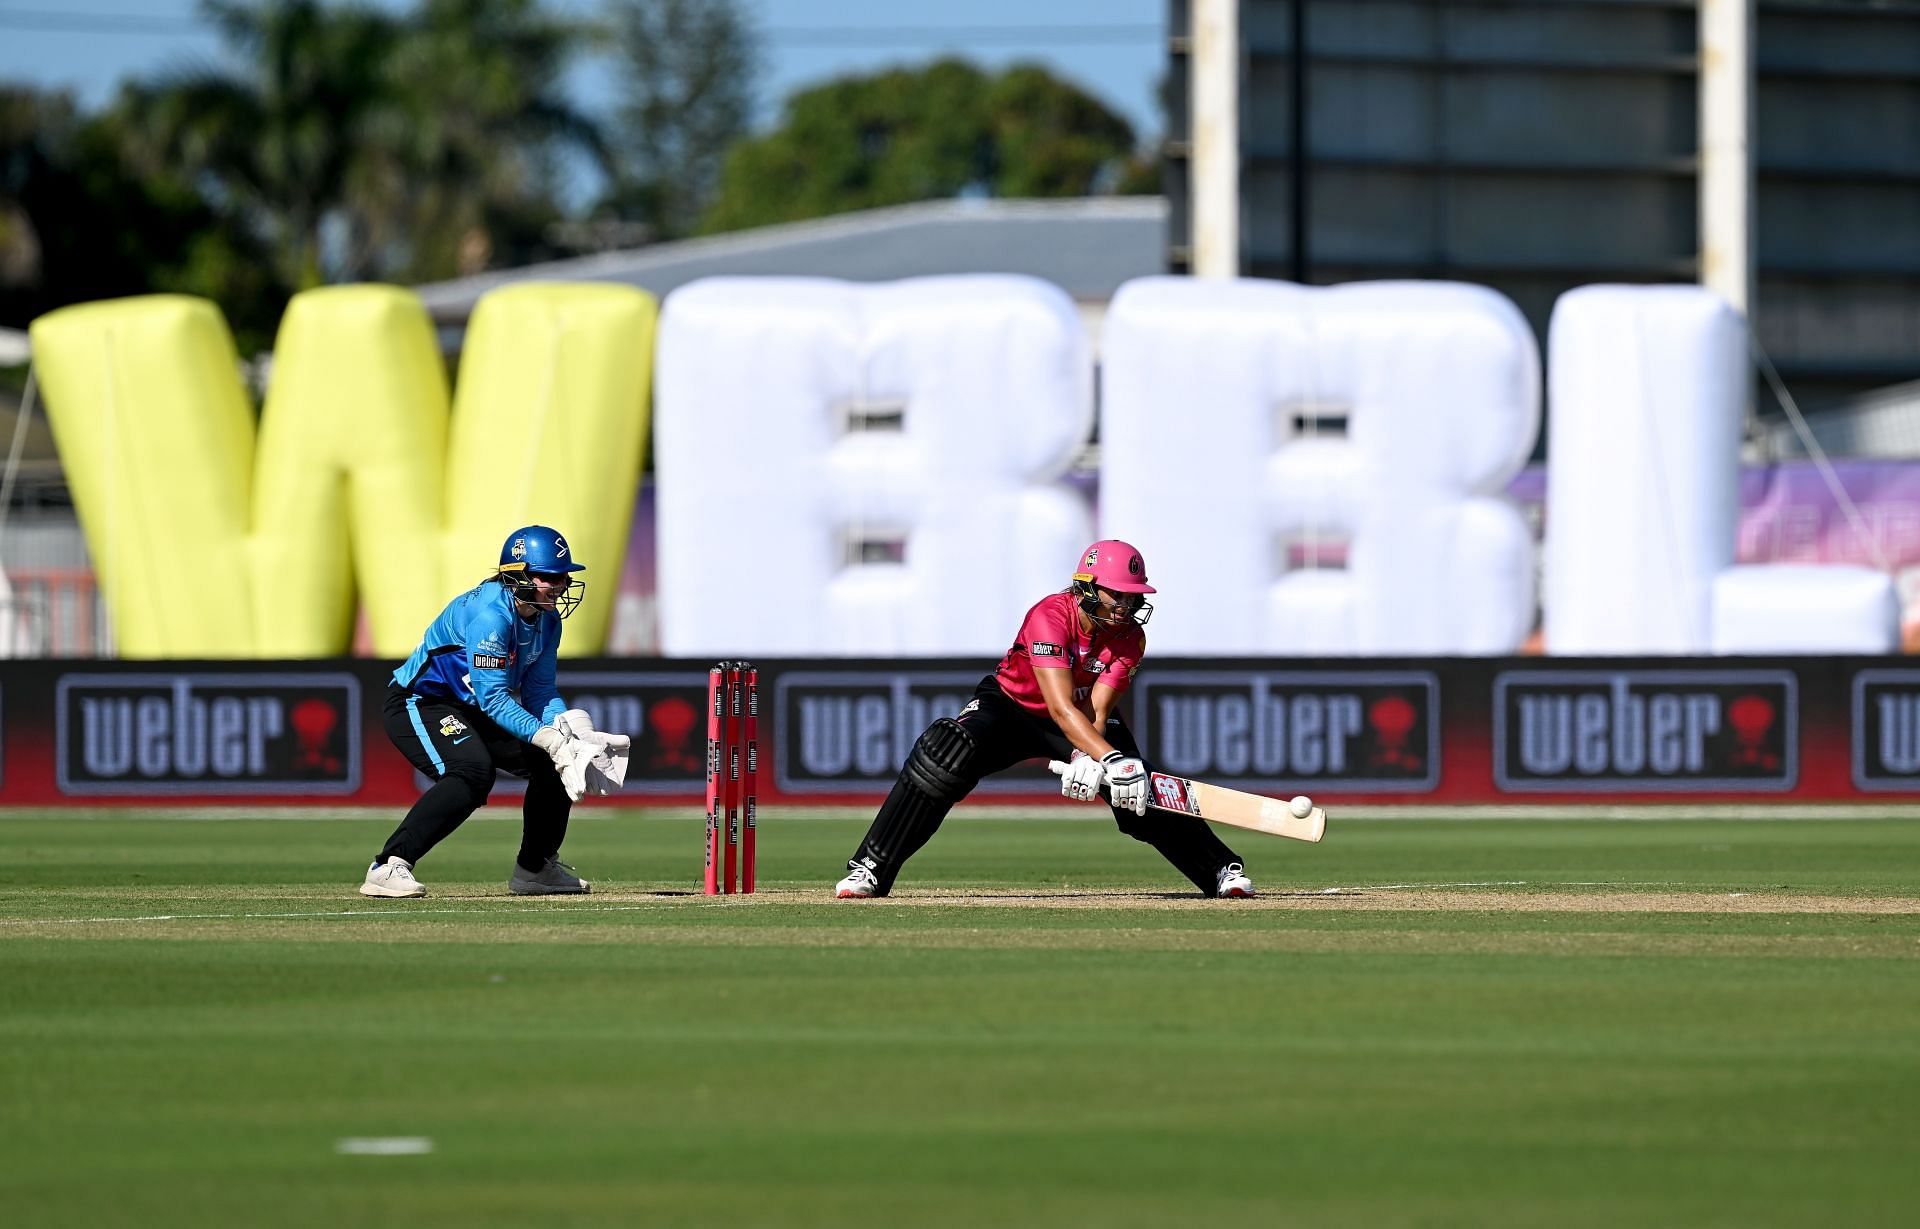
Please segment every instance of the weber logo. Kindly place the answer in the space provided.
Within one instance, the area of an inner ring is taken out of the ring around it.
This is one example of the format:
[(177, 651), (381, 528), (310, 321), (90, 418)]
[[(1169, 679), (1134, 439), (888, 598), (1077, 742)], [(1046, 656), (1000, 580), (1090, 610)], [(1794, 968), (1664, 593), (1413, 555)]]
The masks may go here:
[(1034, 642), (1031, 647), (1031, 655), (1035, 657), (1058, 657), (1063, 655), (1062, 646), (1056, 643), (1048, 642)]
[[(855, 668), (836, 672), (796, 672), (781, 675), (777, 683), (775, 773), (779, 790), (792, 793), (881, 792), (889, 789), (918, 737), (936, 717), (957, 717), (970, 702), (981, 675), (977, 672), (933, 671), (866, 671)], [(999, 774), (981, 781), (975, 793), (1033, 790), (1033, 773), (1022, 780), (1016, 774)]]
[(1154, 671), (1140, 676), (1136, 706), (1145, 727), (1143, 746), (1152, 765), (1180, 775), (1244, 787), (1333, 786), (1380, 792), (1427, 792), (1438, 782), (1438, 682), (1430, 672), (1392, 670), (1343, 672)]
[(1868, 669), (1856, 674), (1851, 683), (1852, 731), (1852, 774), (1854, 786), (1861, 791), (1909, 791), (1920, 788), (1920, 669)]
[(346, 794), (357, 790), (360, 782), (360, 691), (357, 679), (345, 674), (127, 674), (72, 674), (59, 679), (56, 692), (57, 780), (61, 792), (74, 795), (137, 793), (234, 794)]
[(1791, 672), (1776, 670), (1649, 670), (1511, 671), (1495, 676), (1495, 785), (1505, 792), (1738, 791), (1786, 791), (1797, 782), (1797, 684)]

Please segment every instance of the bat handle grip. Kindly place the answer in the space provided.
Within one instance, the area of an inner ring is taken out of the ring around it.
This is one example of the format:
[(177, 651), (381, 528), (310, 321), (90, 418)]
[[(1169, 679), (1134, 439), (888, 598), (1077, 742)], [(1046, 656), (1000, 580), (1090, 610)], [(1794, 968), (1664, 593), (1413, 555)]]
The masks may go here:
[(1057, 760), (1049, 760), (1048, 767), (1049, 771), (1057, 776), (1064, 776), (1069, 770), (1068, 762)]

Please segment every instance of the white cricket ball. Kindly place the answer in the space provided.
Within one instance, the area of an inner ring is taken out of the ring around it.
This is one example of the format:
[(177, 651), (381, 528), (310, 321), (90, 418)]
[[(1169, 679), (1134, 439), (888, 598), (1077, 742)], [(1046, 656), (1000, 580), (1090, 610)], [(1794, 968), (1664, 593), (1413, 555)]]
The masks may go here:
[(1298, 818), (1305, 818), (1311, 813), (1313, 806), (1311, 799), (1304, 795), (1296, 795), (1289, 801), (1289, 809), (1292, 815)]

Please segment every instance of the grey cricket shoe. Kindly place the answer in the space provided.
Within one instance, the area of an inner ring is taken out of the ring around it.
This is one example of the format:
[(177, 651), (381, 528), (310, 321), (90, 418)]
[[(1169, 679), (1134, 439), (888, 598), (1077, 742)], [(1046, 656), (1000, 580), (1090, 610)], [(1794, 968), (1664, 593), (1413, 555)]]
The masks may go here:
[(427, 894), (427, 888), (413, 877), (411, 864), (396, 856), (390, 856), (384, 863), (378, 862), (371, 864), (359, 891), (364, 897), (407, 898), (421, 897)]
[(573, 868), (551, 856), (539, 872), (528, 872), (516, 862), (507, 885), (510, 893), (518, 895), (585, 894), (590, 892), (590, 884), (578, 877)]
[(1245, 873), (1241, 863), (1233, 861), (1218, 872), (1217, 888), (1215, 894), (1217, 898), (1247, 898), (1255, 895), (1253, 882)]

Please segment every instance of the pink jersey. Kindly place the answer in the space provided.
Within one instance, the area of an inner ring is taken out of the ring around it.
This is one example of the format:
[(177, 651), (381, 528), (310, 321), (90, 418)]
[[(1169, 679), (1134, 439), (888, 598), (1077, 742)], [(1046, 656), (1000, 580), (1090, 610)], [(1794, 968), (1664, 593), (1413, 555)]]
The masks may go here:
[(1131, 622), (1117, 627), (1098, 626), (1089, 636), (1080, 632), (1079, 607), (1073, 594), (1062, 592), (1043, 598), (1027, 612), (1015, 641), (997, 668), (996, 677), (1005, 694), (1022, 706), (1044, 717), (1049, 712), (1034, 672), (1040, 669), (1071, 669), (1074, 700), (1085, 700), (1097, 680), (1103, 680), (1116, 691), (1125, 691), (1145, 652), (1143, 629)]

